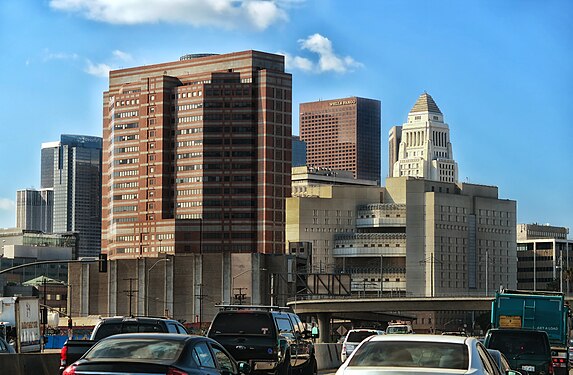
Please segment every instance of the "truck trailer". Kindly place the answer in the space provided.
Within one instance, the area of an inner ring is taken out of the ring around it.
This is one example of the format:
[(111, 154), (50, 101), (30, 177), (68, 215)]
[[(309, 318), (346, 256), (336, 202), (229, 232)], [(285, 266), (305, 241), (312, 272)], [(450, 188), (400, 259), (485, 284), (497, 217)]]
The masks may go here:
[(543, 331), (547, 333), (551, 347), (552, 363), (556, 374), (569, 374), (569, 355), (568, 351), (570, 312), (569, 306), (565, 302), (564, 293), (504, 290), (496, 293), (495, 299), (492, 303), (491, 318), (492, 328), (501, 328), (533, 330)]
[(13, 341), (17, 353), (41, 352), (40, 320), (39, 297), (0, 297), (0, 334), (9, 342)]

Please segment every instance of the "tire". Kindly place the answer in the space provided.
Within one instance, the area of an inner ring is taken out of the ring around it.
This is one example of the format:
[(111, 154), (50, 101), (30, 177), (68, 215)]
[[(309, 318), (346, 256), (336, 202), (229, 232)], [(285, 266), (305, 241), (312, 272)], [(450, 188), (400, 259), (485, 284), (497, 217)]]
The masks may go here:
[(276, 370), (275, 374), (278, 375), (292, 375), (292, 369), (290, 361), (290, 356), (287, 356), (284, 360), (283, 364), (281, 364), (279, 368)]
[(307, 365), (306, 371), (305, 371), (304, 375), (317, 375), (318, 373), (316, 357), (312, 356), (311, 359)]

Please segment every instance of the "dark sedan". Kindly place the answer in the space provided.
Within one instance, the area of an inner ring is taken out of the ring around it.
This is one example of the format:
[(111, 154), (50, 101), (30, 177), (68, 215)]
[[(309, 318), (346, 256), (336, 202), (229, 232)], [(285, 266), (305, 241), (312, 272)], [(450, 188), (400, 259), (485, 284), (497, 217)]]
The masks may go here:
[(63, 375), (99, 374), (104, 375), (108, 374), (119, 375), (123, 374), (186, 375), (208, 374), (213, 375), (227, 375), (248, 374), (250, 370), (249, 365), (243, 362), (237, 363), (225, 349), (214, 340), (201, 336), (155, 333), (139, 333), (137, 334), (122, 334), (109, 337), (98, 342), (80, 359), (64, 370)]

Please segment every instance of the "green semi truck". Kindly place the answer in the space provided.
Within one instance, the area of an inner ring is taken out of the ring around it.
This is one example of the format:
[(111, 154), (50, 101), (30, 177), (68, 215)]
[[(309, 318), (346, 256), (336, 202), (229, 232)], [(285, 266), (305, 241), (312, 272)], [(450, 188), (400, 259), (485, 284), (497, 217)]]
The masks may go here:
[(570, 324), (570, 308), (566, 302), (563, 293), (506, 290), (496, 293), (495, 299), (492, 303), (491, 318), (492, 328), (499, 329), (533, 330), (546, 332), (551, 346), (552, 365), (556, 375), (569, 373), (569, 358), (568, 349)]

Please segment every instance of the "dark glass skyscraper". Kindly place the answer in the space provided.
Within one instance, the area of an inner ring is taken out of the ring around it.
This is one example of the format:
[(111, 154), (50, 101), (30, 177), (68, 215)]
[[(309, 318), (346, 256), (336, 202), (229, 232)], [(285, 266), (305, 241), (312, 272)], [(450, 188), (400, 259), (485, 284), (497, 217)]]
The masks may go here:
[(100, 252), (101, 236), (101, 188), (102, 138), (93, 136), (71, 135), (62, 135), (60, 141), (42, 144), (41, 160), (41, 182), (42, 188), (52, 188), (54, 192), (53, 223), (53, 232), (57, 233), (70, 232), (77, 232), (79, 236), (78, 257), (98, 256)]

